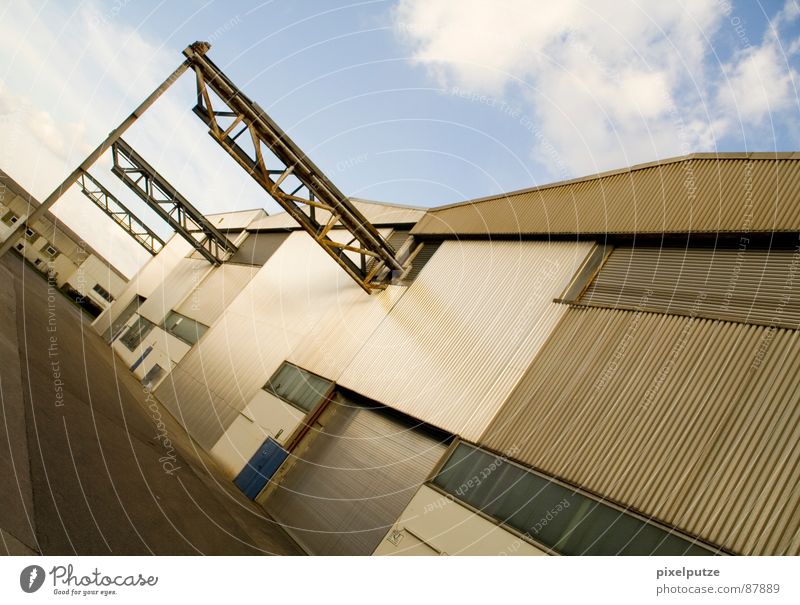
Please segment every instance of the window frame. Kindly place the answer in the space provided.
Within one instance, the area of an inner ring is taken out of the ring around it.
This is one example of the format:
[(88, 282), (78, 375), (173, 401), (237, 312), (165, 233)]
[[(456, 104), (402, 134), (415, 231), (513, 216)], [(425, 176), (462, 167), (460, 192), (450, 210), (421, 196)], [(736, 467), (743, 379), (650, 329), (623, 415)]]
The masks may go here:
[[(210, 327), (194, 319), (174, 310), (170, 310), (165, 317), (159, 326), (165, 332), (171, 336), (192, 347), (199, 342), (208, 331)], [(201, 326), (205, 329), (198, 335), (196, 340), (192, 342), (167, 328), (167, 322), (174, 316), (178, 316), (182, 319), (179, 321), (187, 320), (194, 323), (197, 326)]]
[[(305, 414), (311, 414), (330, 397), (336, 386), (335, 381), (310, 371), (285, 359), (262, 387), (262, 390), (301, 411)], [(326, 389), (309, 409), (306, 409), (299, 404), (277, 393), (271, 386), (273, 379), (286, 367), (291, 367), (295, 368), (301, 372), (318, 378), (327, 382), (328, 386)]]
[(109, 292), (102, 286), (97, 282), (91, 289), (109, 303), (113, 303), (115, 299), (114, 299), (113, 295)]
[[(537, 539), (528, 532), (524, 532), (495, 516), (481, 509), (435, 483), (435, 479), (445, 468), (460, 445), (464, 445), (474, 450), (502, 461), (503, 465), (510, 465), (548, 482), (570, 491), (596, 504), (603, 505), (637, 520), (644, 525), (648, 525), (681, 539), (692, 545), (707, 550), (709, 555), (722, 555), (731, 554), (723, 548), (706, 542), (699, 538), (691, 536), (674, 527), (669, 526), (657, 520), (646, 516), (630, 508), (625, 507), (554, 477), (519, 463), (505, 455), (456, 437), (448, 449), (423, 485), (439, 493), (443, 496), (477, 514), (481, 517), (551, 555), (562, 556), (570, 556)], [(657, 553), (652, 556), (671, 556)]]
[[(139, 348), (150, 333), (156, 327), (155, 323), (146, 318), (138, 314), (136, 320), (121, 334), (119, 339), (123, 346), (125, 346), (129, 351), (134, 352)], [(131, 346), (124, 340), (128, 334), (134, 327), (143, 322), (146, 322), (147, 326), (145, 331), (139, 330), (140, 336), (139, 340), (136, 344)]]

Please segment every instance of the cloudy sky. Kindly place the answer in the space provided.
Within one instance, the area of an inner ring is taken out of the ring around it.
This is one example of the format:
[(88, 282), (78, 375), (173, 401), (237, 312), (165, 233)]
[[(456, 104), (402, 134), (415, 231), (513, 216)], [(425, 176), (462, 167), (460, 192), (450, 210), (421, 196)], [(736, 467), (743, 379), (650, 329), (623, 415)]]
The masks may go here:
[[(797, 1), (657, 0), (538, 1), (534, 0), (373, 0), (358, 2), (272, 0), (260, 3), (193, 1), (175, 3), (128, 0), (69, 2), (0, 0), (0, 167), (41, 199), (182, 60), (181, 50), (195, 39), (212, 42), (211, 57), (294, 138), (343, 191), (353, 196), (424, 206), (439, 205), (691, 152), (797, 150), (800, 139), (800, 6)], [(188, 74), (124, 137), (205, 213), (260, 207), (276, 213), (277, 207), (210, 138), (191, 110), (194, 83)], [(71, 191), (53, 208), (56, 214), (126, 273), (133, 274), (147, 255), (76, 191)], [(163, 234), (169, 231), (109, 173), (110, 160), (104, 157), (92, 172)]]

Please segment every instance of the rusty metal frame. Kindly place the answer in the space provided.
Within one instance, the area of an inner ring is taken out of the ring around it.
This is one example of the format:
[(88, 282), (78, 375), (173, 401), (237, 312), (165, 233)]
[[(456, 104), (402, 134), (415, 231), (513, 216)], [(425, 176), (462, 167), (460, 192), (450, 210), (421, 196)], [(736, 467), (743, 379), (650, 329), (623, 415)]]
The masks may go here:
[(162, 218), (166, 221), (209, 262), (219, 265), (238, 249), (224, 234), (211, 224), (205, 216), (200, 212), (128, 144), (121, 137), (112, 146), (112, 172), (118, 177)]
[[(282, 208), (299, 223), (338, 264), (368, 293), (385, 287), (392, 274), (404, 271), (404, 263), (392, 247), (350, 201), (260, 107), (241, 92), (236, 86), (205, 54), (209, 48), (206, 43), (196, 42), (183, 51), (196, 75), (197, 101), (193, 111), (209, 127), (209, 133)], [(334, 241), (329, 235), (333, 228), (345, 230), (350, 237), (346, 243)]]
[(83, 194), (119, 225), (138, 243), (152, 255), (156, 255), (166, 243), (127, 207), (88, 172), (83, 171), (79, 177), (77, 183)]

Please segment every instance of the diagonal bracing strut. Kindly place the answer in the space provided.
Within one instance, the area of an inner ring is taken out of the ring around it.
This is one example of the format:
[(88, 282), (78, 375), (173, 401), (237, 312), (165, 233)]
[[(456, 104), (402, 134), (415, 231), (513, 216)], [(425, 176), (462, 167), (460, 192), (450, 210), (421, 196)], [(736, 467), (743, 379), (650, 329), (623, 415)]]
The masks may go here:
[(121, 138), (112, 144), (113, 173), (117, 176), (161, 217), (166, 221), (207, 260), (214, 264), (222, 264), (229, 255), (236, 251), (236, 247), (226, 236), (210, 223), (206, 217), (193, 206), (162, 176)]
[[(347, 198), (261, 108), (241, 92), (235, 85), (205, 54), (209, 47), (206, 43), (196, 42), (183, 51), (196, 75), (197, 103), (193, 110), (209, 128), (209, 133), (322, 247), (366, 292), (383, 288), (392, 272), (404, 270), (404, 264), (392, 247)], [(331, 232), (335, 227), (348, 233), (344, 241), (333, 240)]]
[(164, 245), (164, 241), (108, 190), (87, 172), (83, 171), (77, 181), (83, 194), (94, 203), (119, 225), (138, 243), (152, 255), (156, 255)]

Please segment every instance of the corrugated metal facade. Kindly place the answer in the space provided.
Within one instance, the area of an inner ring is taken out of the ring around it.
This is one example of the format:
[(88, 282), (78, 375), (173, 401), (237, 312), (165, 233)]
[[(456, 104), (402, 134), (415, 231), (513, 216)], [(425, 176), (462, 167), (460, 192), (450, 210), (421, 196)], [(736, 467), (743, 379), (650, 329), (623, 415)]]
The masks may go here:
[(613, 250), (594, 280), (580, 299), (580, 304), (605, 307), (647, 310), (795, 328), (800, 327), (800, 250), (781, 250), (643, 247), (621, 247)]
[(359, 297), (369, 298), (327, 255), (305, 232), (295, 232), (290, 235), (232, 303), (222, 316), (184, 358), (156, 391), (156, 395), (184, 424), (191, 435), (206, 449), (211, 449), (233, 420), (296, 346), (311, 333), (313, 328), (323, 316), (346, 301)]
[(638, 167), (597, 176), (458, 204), (429, 212), (411, 232), (418, 234), (436, 234), (451, 238), (455, 234), (573, 234), (750, 231), (793, 231), (800, 225), (800, 205), (796, 201), (800, 195), (800, 154), (769, 154), (724, 155), (698, 154), (685, 159)]
[(416, 280), (372, 335), (338, 380), (341, 385), (450, 432), (474, 439), (481, 434), (519, 379), (566, 308), (551, 301), (561, 292), (592, 245), (587, 243), (445, 241)]
[(176, 307), (205, 277), (214, 267), (208, 261), (189, 258), (184, 258), (170, 271), (159, 287), (154, 290), (140, 308), (140, 314), (156, 324), (160, 324), (168, 312)]
[(272, 255), (288, 236), (290, 232), (277, 232), (275, 233), (252, 233), (246, 236), (228, 262), (260, 266), (263, 266)]
[(795, 486), (800, 467), (800, 338), (797, 331), (695, 318), (606, 309), (571, 308), (479, 442), (493, 449), (513, 453), (516, 459), (741, 554), (800, 554), (800, 493)]
[(162, 287), (169, 274), (184, 258), (193, 249), (181, 236), (173, 235), (161, 251), (149, 260), (128, 283), (124, 290), (116, 299), (93, 323), (93, 327), (100, 333), (107, 331), (118, 317), (139, 294), (148, 299), (159, 287)]
[(242, 291), (259, 269), (256, 267), (226, 264), (213, 268), (211, 272), (185, 299), (175, 310), (180, 313), (197, 321), (207, 326), (211, 326), (229, 305)]
[(411, 421), (355, 405), (341, 398), (341, 404), (334, 402), (335, 411), (322, 429), (313, 435), (307, 448), (303, 447), (293, 453), (297, 460), (266, 500), (266, 509), (309, 553), (321, 555), (367, 555), (371, 554), (445, 452), (446, 446), (437, 438), (415, 429)]
[(339, 304), (328, 311), (320, 320), (313, 330), (289, 355), (289, 360), (299, 366), (332, 380), (337, 381), (346, 367), (405, 292), (406, 288), (399, 286), (389, 286), (386, 290), (365, 297), (356, 292), (346, 300), (340, 299)]

